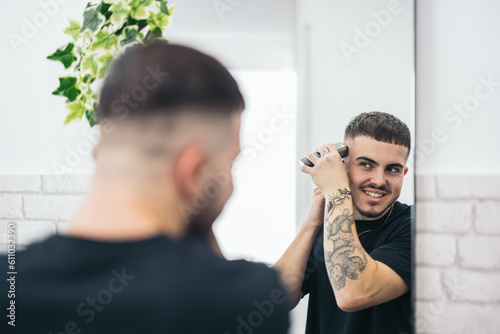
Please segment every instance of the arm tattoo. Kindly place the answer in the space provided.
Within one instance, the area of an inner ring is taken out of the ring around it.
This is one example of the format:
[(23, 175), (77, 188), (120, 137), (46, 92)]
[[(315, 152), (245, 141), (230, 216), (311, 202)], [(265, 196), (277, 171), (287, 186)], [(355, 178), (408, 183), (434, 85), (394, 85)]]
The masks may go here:
[[(328, 196), (328, 203), (326, 207), (325, 222), (325, 255), (326, 265), (330, 280), (337, 291), (345, 287), (347, 277), (354, 280), (358, 279), (358, 274), (362, 272), (366, 267), (367, 259), (363, 249), (355, 240), (351, 227), (355, 223), (353, 214), (344, 205), (351, 200), (351, 192), (346, 189), (339, 189), (337, 194)], [(341, 212), (333, 215), (336, 209)]]
[(329, 196), (329, 200), (327, 208), (327, 212), (328, 216), (327, 219), (330, 217), (334, 210), (338, 207), (343, 207), (345, 201), (350, 199), (351, 193), (349, 190), (345, 189), (339, 189), (339, 194), (336, 196)]

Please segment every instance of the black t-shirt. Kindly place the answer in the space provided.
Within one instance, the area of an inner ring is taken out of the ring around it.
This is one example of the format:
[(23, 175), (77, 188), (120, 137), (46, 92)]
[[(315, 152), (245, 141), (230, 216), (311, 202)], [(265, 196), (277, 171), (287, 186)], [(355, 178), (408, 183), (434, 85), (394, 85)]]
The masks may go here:
[[(105, 242), (62, 236), (53, 236), (18, 253), (16, 258), (17, 274), (15, 285), (15, 328), (7, 325), (6, 311), (8, 286), (5, 278), (0, 282), (2, 318), (0, 328), (0, 333), (135, 333), (167, 333), (171, 334), (204, 333), (230, 334), (243, 333), (286, 333), (289, 325), (288, 312), (288, 301), (275, 271), (262, 264), (251, 263), (242, 260), (230, 261), (221, 258), (214, 254), (207, 244), (199, 240), (175, 241), (162, 236), (131, 242)], [(1, 268), (6, 268), (7, 256), (0, 256)]]
[[(373, 333), (378, 334), (404, 334), (412, 332), (411, 319), (411, 290), (394, 300), (369, 308), (354, 312), (344, 312), (337, 306), (335, 297), (327, 273), (324, 260), (323, 235), (323, 229), (320, 229), (315, 239), (308, 263), (302, 289), (304, 294), (310, 293), (306, 329), (306, 334), (332, 334), (336, 333), (355, 334)], [(385, 264), (393, 270), (411, 287), (411, 207), (396, 201), (388, 219), (389, 212), (380, 219), (373, 221), (356, 221), (356, 226), (360, 241), (364, 249), (372, 258)]]

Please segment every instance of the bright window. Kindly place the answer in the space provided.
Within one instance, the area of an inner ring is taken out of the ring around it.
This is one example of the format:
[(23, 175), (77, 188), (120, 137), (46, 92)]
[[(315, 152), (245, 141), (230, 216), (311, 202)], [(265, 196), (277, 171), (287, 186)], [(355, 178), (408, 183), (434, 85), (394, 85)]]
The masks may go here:
[(252, 71), (236, 70), (232, 72), (239, 84), (247, 105), (243, 115), (240, 139), (242, 152), (235, 163), (233, 174), (235, 189), (223, 212), (216, 222), (214, 228), (224, 255), (229, 259), (244, 258), (248, 260), (259, 261), (271, 264), (275, 262), (289, 245), (295, 233), (295, 174), (299, 164), (296, 158), (295, 119), (296, 80), (294, 71)]

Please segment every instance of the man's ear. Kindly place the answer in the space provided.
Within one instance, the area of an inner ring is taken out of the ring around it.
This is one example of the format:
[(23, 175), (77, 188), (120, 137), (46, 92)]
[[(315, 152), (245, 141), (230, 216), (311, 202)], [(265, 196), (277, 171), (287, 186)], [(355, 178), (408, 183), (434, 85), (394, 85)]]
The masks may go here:
[(176, 160), (174, 167), (174, 181), (182, 195), (189, 197), (194, 197), (196, 193), (196, 190), (199, 186), (199, 182), (202, 176), (205, 165), (208, 157), (207, 152), (205, 147), (199, 144), (191, 144), (180, 152)]
[(404, 175), (406, 175), (408, 171), (408, 167), (405, 167), (404, 171)]

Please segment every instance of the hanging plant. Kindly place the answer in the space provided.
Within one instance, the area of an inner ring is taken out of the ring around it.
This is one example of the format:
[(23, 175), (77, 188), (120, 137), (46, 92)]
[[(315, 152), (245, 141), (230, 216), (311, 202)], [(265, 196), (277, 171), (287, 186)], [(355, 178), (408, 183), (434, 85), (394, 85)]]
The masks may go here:
[(167, 0), (104, 0), (99, 3), (90, 2), (84, 10), (82, 23), (70, 19), (68, 27), (63, 32), (72, 37), (73, 41), (60, 48), (50, 55), (48, 59), (61, 62), (65, 69), (70, 69), (71, 74), (59, 78), (59, 87), (51, 94), (65, 97), (69, 112), (64, 122), (64, 125), (85, 115), (91, 127), (97, 123), (98, 95), (93, 85), (97, 79), (103, 78), (112, 60), (127, 47), (135, 43), (143, 43), (156, 38), (164, 38), (165, 27), (170, 26), (170, 18), (173, 8), (172, 6), (168, 7)]

